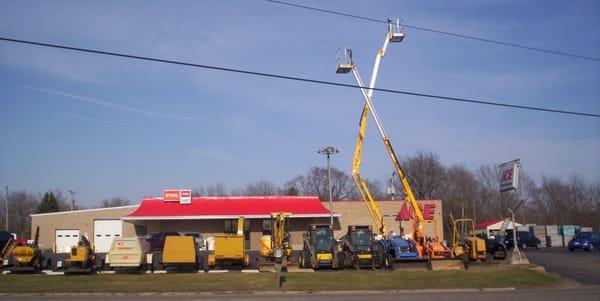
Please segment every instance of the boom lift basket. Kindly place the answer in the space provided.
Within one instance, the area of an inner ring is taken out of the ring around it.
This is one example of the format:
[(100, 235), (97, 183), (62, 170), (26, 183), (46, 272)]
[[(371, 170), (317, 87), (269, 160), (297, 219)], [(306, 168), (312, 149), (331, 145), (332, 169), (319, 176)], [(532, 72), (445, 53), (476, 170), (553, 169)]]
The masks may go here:
[(388, 23), (389, 39), (390, 42), (400, 42), (402, 41), (404, 37), (403, 28), (400, 24), (400, 20), (398, 18), (394, 24), (391, 19), (388, 19)]
[(347, 48), (341, 49), (341, 48), (337, 50), (336, 68), (337, 66), (336, 73), (349, 73), (352, 69), (354, 65), (353, 66), (352, 55), (352, 50), (351, 48)]

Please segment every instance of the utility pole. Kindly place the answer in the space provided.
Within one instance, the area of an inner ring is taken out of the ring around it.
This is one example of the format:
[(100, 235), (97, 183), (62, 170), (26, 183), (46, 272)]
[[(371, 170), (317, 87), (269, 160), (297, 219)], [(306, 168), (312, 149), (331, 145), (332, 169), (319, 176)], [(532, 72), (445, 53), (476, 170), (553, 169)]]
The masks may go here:
[(333, 212), (332, 199), (333, 197), (332, 192), (331, 173), (330, 160), (330, 156), (335, 153), (339, 153), (339, 149), (335, 147), (331, 146), (327, 146), (322, 148), (317, 151), (319, 154), (323, 154), (327, 156), (328, 183), (329, 199), (330, 206), (329, 211), (330, 209), (330, 224), (333, 228), (334, 223), (333, 220)]
[(6, 231), (9, 231), (9, 223), (8, 216), (9, 218), (8, 209), (8, 196), (9, 198), (8, 189), (8, 185), (6, 185), (6, 191), (5, 189), (6, 194), (5, 205), (5, 225)]
[(75, 191), (71, 190), (69, 190), (69, 192), (71, 195), (71, 206), (70, 211), (73, 211), (74, 209), (75, 201), (74, 197), (77, 193)]

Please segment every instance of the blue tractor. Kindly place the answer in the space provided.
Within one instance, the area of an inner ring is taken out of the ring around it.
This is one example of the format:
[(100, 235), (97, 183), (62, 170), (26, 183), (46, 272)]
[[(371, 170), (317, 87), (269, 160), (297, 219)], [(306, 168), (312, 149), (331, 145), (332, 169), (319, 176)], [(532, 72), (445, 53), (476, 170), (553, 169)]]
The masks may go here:
[(414, 240), (405, 238), (400, 235), (389, 234), (388, 236), (380, 240), (381, 245), (385, 251), (384, 264), (385, 267), (391, 270), (404, 267), (409, 268), (430, 269), (429, 260), (428, 256), (420, 256), (417, 244)]

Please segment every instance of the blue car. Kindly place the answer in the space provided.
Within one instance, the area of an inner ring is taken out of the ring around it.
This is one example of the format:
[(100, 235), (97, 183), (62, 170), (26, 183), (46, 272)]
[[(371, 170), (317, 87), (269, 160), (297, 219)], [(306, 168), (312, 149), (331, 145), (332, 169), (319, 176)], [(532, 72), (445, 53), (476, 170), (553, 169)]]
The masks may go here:
[(591, 251), (600, 248), (600, 233), (596, 232), (581, 232), (576, 234), (570, 242), (569, 240), (568, 247), (569, 251), (573, 251), (577, 249), (582, 249), (586, 251)]

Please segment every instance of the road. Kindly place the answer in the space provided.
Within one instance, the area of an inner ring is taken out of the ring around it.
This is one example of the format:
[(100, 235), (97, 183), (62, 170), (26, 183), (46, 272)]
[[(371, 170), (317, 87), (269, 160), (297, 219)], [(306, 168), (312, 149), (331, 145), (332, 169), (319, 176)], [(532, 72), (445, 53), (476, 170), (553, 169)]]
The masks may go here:
[(589, 252), (581, 251), (569, 252), (565, 246), (564, 248), (542, 248), (538, 250), (532, 249), (526, 249), (525, 253), (530, 262), (544, 267), (548, 272), (555, 273), (584, 285), (600, 285), (600, 251)]
[(586, 286), (577, 288), (543, 289), (528, 289), (509, 291), (463, 291), (413, 292), (371, 292), (367, 293), (355, 292), (315, 293), (308, 294), (304, 293), (297, 294), (291, 293), (242, 294), (190, 295), (181, 294), (141, 295), (69, 295), (57, 296), (46, 295), (42, 297), (38, 295), (26, 296), (0, 296), (0, 300), (31, 301), (43, 300), (47, 301), (70, 300), (88, 300), (92, 301), (107, 300), (115, 301), (120, 300), (134, 301), (153, 300), (189, 300), (228, 301), (232, 300), (255, 301), (283, 300), (288, 301), (314, 300), (323, 301), (351, 301), (374, 300), (382, 301), (403, 300), (433, 300), (439, 301), (454, 300), (463, 300), (467, 301), (474, 300), (499, 301), (514, 300), (524, 300), (533, 301), (537, 300), (550, 301), (562, 301), (570, 299), (579, 301), (592, 300), (597, 301), (600, 296), (600, 286)]

